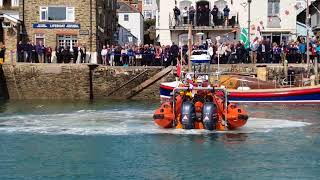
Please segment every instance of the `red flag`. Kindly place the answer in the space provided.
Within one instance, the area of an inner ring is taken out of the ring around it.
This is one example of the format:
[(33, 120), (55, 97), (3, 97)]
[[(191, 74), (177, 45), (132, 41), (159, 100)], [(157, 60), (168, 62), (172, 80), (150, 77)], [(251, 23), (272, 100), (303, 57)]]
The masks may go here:
[(181, 72), (182, 68), (180, 62), (178, 61), (176, 68), (176, 72), (178, 77), (182, 76), (181, 75)]

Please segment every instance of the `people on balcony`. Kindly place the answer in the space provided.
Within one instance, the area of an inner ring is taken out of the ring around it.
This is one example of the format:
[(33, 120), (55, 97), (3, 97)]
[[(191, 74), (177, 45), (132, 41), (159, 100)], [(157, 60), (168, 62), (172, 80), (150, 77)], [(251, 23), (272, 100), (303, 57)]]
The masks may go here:
[(204, 5), (206, 6), (198, 6), (197, 17), (197, 25), (200, 26), (209, 26), (209, 22), (210, 10), (208, 6), (209, 5)]
[(194, 21), (195, 16), (196, 12), (196, 11), (192, 5), (189, 9), (189, 23), (193, 25), (195, 24)]
[(176, 5), (174, 9), (173, 9), (175, 21), (175, 24), (178, 25), (180, 24), (179, 17), (181, 13), (180, 10)]
[(215, 4), (214, 7), (211, 11), (211, 14), (213, 18), (213, 23), (214, 25), (219, 24), (217, 22), (219, 10)]
[(182, 11), (183, 24), (188, 24), (188, 9), (186, 6)]
[(230, 8), (229, 10), (228, 5), (225, 5), (227, 6), (223, 9), (224, 15), (224, 20), (225, 26), (227, 26), (229, 22), (229, 18)]
[[(184, 7), (181, 11), (176, 5), (173, 10), (175, 23), (174, 21), (174, 26), (184, 25), (193, 24), (191, 25), (204, 26), (227, 26), (231, 25), (233, 26), (236, 22), (236, 16), (232, 16), (231, 20), (230, 18), (229, 20), (230, 14), (230, 10), (228, 6), (226, 5), (224, 9), (221, 12), (215, 4), (212, 10), (210, 10), (209, 5), (199, 5), (196, 10), (192, 5), (188, 10), (188, 7)], [(212, 16), (212, 21), (211, 18), (211, 14)]]

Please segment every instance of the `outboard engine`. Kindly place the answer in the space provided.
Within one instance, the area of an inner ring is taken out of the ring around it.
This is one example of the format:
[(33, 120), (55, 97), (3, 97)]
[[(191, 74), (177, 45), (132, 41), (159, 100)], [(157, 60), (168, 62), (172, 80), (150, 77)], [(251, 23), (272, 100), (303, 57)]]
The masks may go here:
[(203, 116), (203, 122), (205, 129), (210, 130), (214, 130), (215, 128), (215, 124), (217, 120), (217, 108), (215, 104), (211, 102), (206, 102), (203, 107), (202, 118)]
[(194, 129), (195, 113), (195, 109), (194, 104), (188, 101), (184, 102), (183, 103), (181, 109), (181, 120), (183, 127), (183, 129)]

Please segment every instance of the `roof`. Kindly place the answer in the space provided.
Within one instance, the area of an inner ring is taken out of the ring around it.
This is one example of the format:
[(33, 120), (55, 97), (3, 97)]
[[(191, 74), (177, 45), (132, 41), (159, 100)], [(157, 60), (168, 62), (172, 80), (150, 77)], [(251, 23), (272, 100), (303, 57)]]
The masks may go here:
[(0, 18), (4, 18), (14, 23), (20, 23), (19, 15), (12, 13), (8, 14), (6, 13), (0, 13)]
[(119, 27), (124, 29), (132, 36), (136, 39), (138, 39), (136, 36), (131, 33), (131, 31), (130, 31), (124, 27), (122, 25), (118, 24)]
[[(320, 5), (320, 0), (316, 0), (314, 1), (310, 4), (309, 9), (310, 14), (314, 14), (318, 12), (316, 8), (314, 7), (318, 7), (319, 3)], [(306, 15), (306, 9), (304, 10), (297, 15), (297, 21), (303, 23), (305, 23)]]
[(117, 13), (140, 13), (137, 9), (128, 4), (124, 2), (117, 2), (118, 6)]

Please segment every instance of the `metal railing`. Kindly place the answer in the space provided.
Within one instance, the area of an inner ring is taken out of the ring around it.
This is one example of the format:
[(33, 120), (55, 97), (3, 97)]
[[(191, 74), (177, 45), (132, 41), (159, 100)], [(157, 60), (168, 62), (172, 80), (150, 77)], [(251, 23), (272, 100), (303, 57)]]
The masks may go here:
[(232, 27), (236, 25), (238, 25), (238, 20), (237, 16), (232, 16), (228, 21), (228, 22), (225, 21), (223, 16), (219, 16), (215, 19), (214, 20), (212, 15), (209, 15), (209, 17), (201, 21), (198, 17), (198, 16), (197, 12), (191, 20), (189, 15), (184, 17), (183, 15), (175, 16), (174, 13), (170, 13), (169, 16), (169, 23), (170, 27), (188, 27), (190, 24), (197, 27), (198, 26), (208, 26), (212, 28), (216, 27), (214, 26)]
[[(296, 74), (294, 75), (288, 75), (287, 77), (281, 76), (275, 76), (272, 82), (274, 86), (274, 89), (278, 89), (288, 87), (286, 88), (299, 87), (303, 87), (310, 86), (311, 84), (311, 80), (303, 74)], [(245, 81), (241, 81), (239, 86), (238, 89), (240, 88), (240, 90), (245, 91), (245, 88), (248, 87), (250, 88), (247, 82)], [(262, 87), (263, 81), (258, 78), (257, 79), (257, 89), (263, 88)]]

